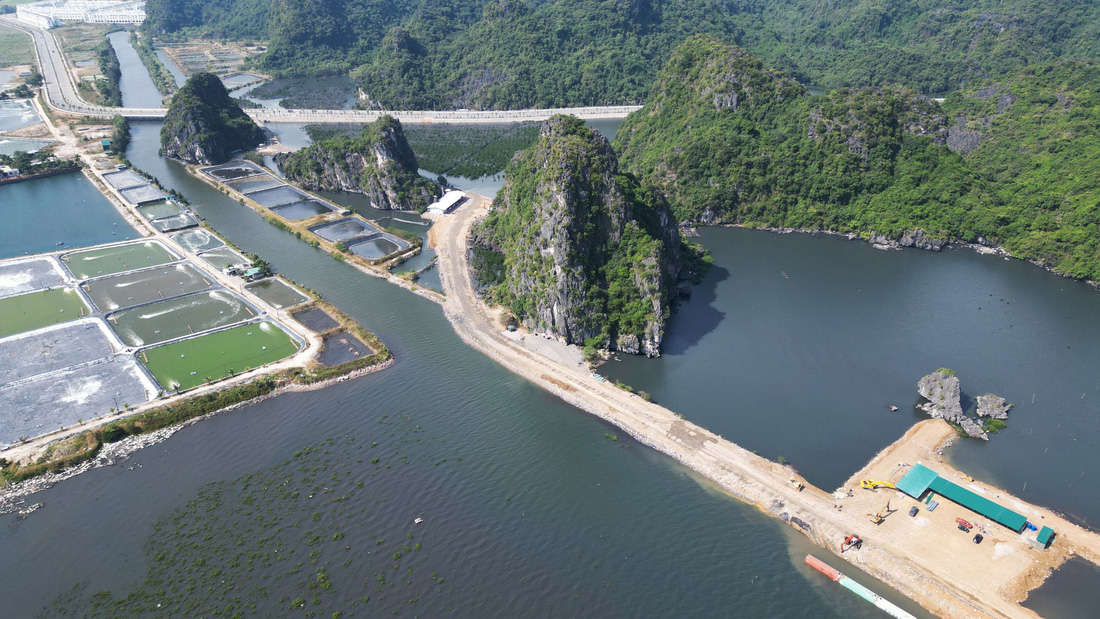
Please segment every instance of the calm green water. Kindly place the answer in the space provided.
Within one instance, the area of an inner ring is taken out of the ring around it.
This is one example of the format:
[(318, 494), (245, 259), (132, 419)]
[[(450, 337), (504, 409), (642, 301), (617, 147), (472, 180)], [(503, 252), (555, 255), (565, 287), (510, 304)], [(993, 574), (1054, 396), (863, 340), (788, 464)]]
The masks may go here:
[(147, 69), (144, 65), (131, 44), (129, 31), (122, 30), (111, 33), (108, 37), (119, 61), (121, 71), (120, 86), (123, 98), (123, 106), (139, 108), (158, 108), (162, 106), (162, 97)]
[[(81, 583), (86, 595), (109, 588), (119, 598), (140, 585), (149, 565), (142, 546), (182, 535), (194, 509), (207, 519), (224, 514), (209, 530), (229, 537), (242, 490), (233, 480), (245, 474), (264, 475), (303, 448), (346, 437), (377, 446), (399, 474), (380, 473), (367, 457), (348, 459), (340, 445), (326, 446), (339, 461), (340, 473), (368, 486), (334, 521), (356, 539), (402, 536), (412, 530), (427, 554), (416, 555), (416, 584), (433, 571), (446, 579), (441, 592), (425, 592), (425, 604), (464, 616), (571, 615), (616, 616), (877, 617), (880, 612), (800, 566), (808, 545), (772, 519), (711, 490), (664, 457), (624, 439), (614, 443), (603, 436), (615, 429), (565, 404), (468, 348), (457, 338), (437, 305), (362, 273), (305, 244), (156, 155), (159, 125), (135, 123), (131, 161), (187, 196), (204, 219), (243, 249), (261, 254), (280, 272), (313, 288), (381, 336), (399, 360), (391, 369), (314, 393), (284, 395), (190, 427), (163, 444), (140, 452), (126, 465), (93, 471), (35, 496), (46, 506), (27, 519), (2, 518), (0, 543), (13, 556), (23, 557), (23, 569), (0, 580), (0, 596), (13, 616), (25, 616)], [(379, 568), (363, 558), (342, 569), (342, 556), (328, 568), (336, 592), (353, 595)], [(270, 576), (278, 567), (228, 577), (268, 582), (276, 600), (254, 595), (261, 610), (279, 607), (278, 594), (299, 595), (296, 583)], [(216, 561), (222, 546), (213, 543), (172, 559)], [(295, 536), (285, 543), (304, 561), (313, 548)], [(222, 503), (203, 502), (198, 493), (222, 490)], [(271, 498), (272, 509), (297, 509), (290, 499)], [(221, 592), (195, 597), (220, 606)], [(850, 574), (874, 586), (872, 580), (849, 569)], [(155, 537), (152, 524), (168, 519)]]
[(32, 253), (39, 253), (137, 238), (138, 234), (122, 217), (110, 202), (82, 174), (74, 172), (67, 174), (0, 186), (0, 259)]

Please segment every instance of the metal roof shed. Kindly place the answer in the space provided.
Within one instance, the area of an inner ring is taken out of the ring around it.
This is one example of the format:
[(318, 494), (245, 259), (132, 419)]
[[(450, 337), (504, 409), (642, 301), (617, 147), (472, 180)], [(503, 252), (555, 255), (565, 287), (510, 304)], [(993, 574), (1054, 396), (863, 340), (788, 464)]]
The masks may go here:
[(929, 486), (930, 489), (951, 500), (1016, 532), (1022, 532), (1027, 522), (1026, 517), (938, 476)]
[(932, 482), (938, 478), (938, 474), (930, 469), (918, 463), (912, 466), (909, 472), (899, 481), (896, 484), (897, 489), (914, 498), (919, 499), (929, 487)]
[(1040, 531), (1037, 537), (1037, 542), (1045, 548), (1049, 546), (1054, 536), (1054, 531), (1050, 527), (1044, 526)]

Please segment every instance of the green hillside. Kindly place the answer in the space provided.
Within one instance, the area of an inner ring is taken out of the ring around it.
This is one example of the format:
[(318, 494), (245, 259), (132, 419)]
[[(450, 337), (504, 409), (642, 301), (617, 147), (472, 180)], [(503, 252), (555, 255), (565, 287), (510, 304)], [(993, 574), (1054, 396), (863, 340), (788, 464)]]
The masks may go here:
[(911, 2), (798, 0), (263, 0), (149, 0), (145, 29), (163, 37), (194, 36), (269, 40), (269, 51), (257, 61), (263, 70), (282, 75), (354, 74), (377, 106), (385, 108), (506, 108), (631, 102), (644, 99), (651, 84), (676, 47), (693, 34), (708, 34), (741, 46), (801, 82), (828, 89), (901, 84), (923, 93), (944, 93), (987, 78), (1007, 75), (1024, 67), (1065, 58), (1096, 58), (1100, 49), (1100, 4), (1078, 0), (1054, 4), (1030, 0), (916, 0)]
[(838, 91), (815, 97), (788, 75), (771, 69), (743, 50), (706, 37), (697, 37), (682, 45), (658, 79), (644, 108), (624, 121), (615, 139), (623, 167), (665, 190), (680, 220), (851, 232), (880, 241), (936, 248), (949, 239), (999, 244), (1021, 257), (1038, 260), (1074, 277), (1100, 277), (1099, 230), (1096, 219), (1100, 204), (1100, 177), (1092, 172), (1098, 165), (1100, 121), (1100, 73), (1092, 62), (1061, 62), (1023, 71), (1010, 78), (985, 82), (951, 96), (941, 105), (901, 87)]

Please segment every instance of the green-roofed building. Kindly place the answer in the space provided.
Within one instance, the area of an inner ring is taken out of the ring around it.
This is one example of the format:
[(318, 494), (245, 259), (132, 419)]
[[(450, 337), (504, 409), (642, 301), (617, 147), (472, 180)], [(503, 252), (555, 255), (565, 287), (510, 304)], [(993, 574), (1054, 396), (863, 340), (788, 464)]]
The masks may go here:
[(1047, 548), (1053, 540), (1055, 533), (1050, 527), (1044, 526), (1039, 532), (1036, 540), (1043, 548)]
[(941, 477), (930, 469), (917, 463), (896, 485), (899, 490), (918, 500), (928, 491), (934, 492), (1018, 533), (1023, 531), (1027, 523), (1026, 517)]

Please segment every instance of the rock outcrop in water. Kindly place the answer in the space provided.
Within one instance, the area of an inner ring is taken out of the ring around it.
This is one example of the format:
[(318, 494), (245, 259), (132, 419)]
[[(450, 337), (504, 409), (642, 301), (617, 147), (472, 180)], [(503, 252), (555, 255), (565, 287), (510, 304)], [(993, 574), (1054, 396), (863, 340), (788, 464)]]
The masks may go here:
[(419, 175), (417, 161), (405, 138), (400, 121), (387, 115), (366, 126), (359, 137), (339, 136), (322, 140), (296, 152), (277, 156), (276, 161), (288, 179), (297, 182), (307, 189), (356, 192), (366, 194), (375, 208), (384, 209), (423, 211), (442, 194), (441, 189), (436, 183)]
[(641, 186), (632, 176), (620, 172), (615, 154), (607, 140), (575, 117), (555, 116), (544, 123), (534, 146), (516, 155), (506, 171), (505, 184), (495, 200), (492, 213), (473, 233), (475, 275), (492, 298), (510, 308), (517, 318), (534, 331), (559, 336), (569, 343), (658, 357), (670, 308), (670, 297), (684, 261), (679, 230), (662, 195)]
[(225, 162), (234, 151), (251, 149), (264, 141), (264, 133), (229, 95), (219, 78), (209, 73), (196, 73), (174, 95), (161, 130), (161, 154), (189, 163), (205, 165)]
[(1014, 406), (1006, 402), (1005, 398), (990, 394), (986, 394), (977, 397), (977, 409), (976, 414), (980, 417), (988, 417), (994, 419), (1004, 420), (1008, 418), (1008, 412)]
[[(961, 391), (959, 381), (952, 370), (942, 368), (924, 377), (918, 382), (918, 392), (929, 401), (918, 407), (934, 418), (943, 419), (958, 426), (970, 437), (988, 440), (987, 430), (974, 419), (966, 414), (961, 405)], [(989, 394), (977, 397), (977, 416), (1001, 420), (1007, 419), (1007, 412), (1013, 405), (1006, 404), (1004, 398)], [(991, 426), (990, 431), (996, 431), (997, 426)]]

